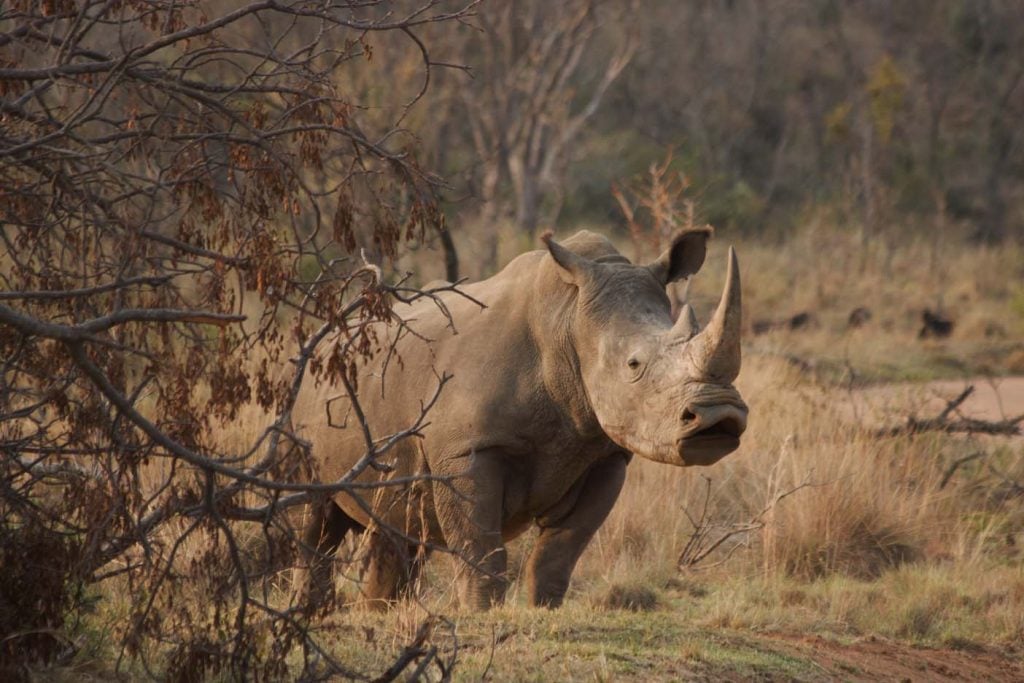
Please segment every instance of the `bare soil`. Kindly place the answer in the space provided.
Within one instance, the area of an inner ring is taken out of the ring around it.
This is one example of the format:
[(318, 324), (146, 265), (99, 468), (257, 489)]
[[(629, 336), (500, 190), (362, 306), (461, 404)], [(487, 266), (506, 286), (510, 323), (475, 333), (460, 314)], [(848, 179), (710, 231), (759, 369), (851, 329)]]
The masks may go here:
[(909, 415), (924, 418), (934, 417), (944, 409), (950, 400), (955, 398), (970, 385), (975, 389), (957, 410), (964, 417), (992, 421), (1000, 421), (1024, 414), (1024, 377), (990, 378), (983, 377), (964, 380), (944, 380), (925, 383), (883, 385), (850, 393), (850, 411), (855, 419), (867, 421), (872, 424), (887, 425), (897, 424)]
[(1024, 377), (1007, 377), (1005, 378), (979, 378), (969, 381), (946, 381), (929, 383), (928, 389), (935, 394), (930, 400), (930, 405), (941, 410), (946, 400), (958, 394), (970, 385), (974, 386), (974, 391), (959, 410), (966, 416), (986, 420), (1000, 420), (1024, 414)]
[(820, 636), (784, 634), (766, 634), (766, 640), (802, 660), (814, 662), (821, 670), (821, 678), (829, 680), (868, 681), (884, 680), (895, 681), (1024, 681), (1024, 658), (1019, 651), (995, 651), (975, 646), (960, 650), (918, 647), (871, 636), (848, 644), (839, 643)]

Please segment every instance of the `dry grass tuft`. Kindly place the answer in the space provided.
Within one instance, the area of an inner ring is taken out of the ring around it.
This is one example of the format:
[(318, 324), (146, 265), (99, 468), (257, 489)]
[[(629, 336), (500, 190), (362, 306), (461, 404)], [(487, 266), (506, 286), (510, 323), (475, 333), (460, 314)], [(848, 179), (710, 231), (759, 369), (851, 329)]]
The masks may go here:
[(657, 609), (660, 603), (658, 593), (645, 584), (615, 584), (610, 586), (606, 593), (599, 601), (601, 605), (608, 609), (627, 610), (638, 612), (645, 612)]
[(820, 448), (797, 448), (781, 477), (793, 480), (809, 474), (817, 483), (775, 507), (762, 534), (762, 565), (767, 572), (779, 572), (810, 579), (836, 573), (866, 578), (877, 577), (885, 570), (921, 557), (929, 540), (928, 522), (936, 515), (936, 502), (929, 486), (922, 486), (921, 478), (934, 479), (935, 475), (926, 464), (920, 467), (900, 460), (908, 454), (897, 454), (890, 444), (853, 440), (828, 444), (833, 456), (825, 459)]
[(828, 502), (820, 506), (814, 506), (815, 511), (823, 508), (832, 519), (818, 518), (821, 522), (794, 532), (792, 527), (783, 531), (776, 529), (766, 534), (766, 565), (780, 568), (789, 575), (810, 579), (838, 572), (862, 578), (875, 578), (884, 571), (919, 557), (922, 553), (907, 534), (893, 525), (877, 510), (860, 510), (853, 506), (854, 501), (840, 499), (839, 506)]

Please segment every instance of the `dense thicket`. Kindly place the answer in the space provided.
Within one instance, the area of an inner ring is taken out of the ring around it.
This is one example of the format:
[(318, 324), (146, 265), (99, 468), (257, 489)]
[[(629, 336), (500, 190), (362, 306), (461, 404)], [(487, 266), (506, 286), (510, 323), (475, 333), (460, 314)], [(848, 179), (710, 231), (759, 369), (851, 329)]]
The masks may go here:
[[(366, 325), (390, 317), (390, 297), (415, 298), (418, 293), (387, 285), (374, 261), (395, 254), (401, 243), (443, 229), (433, 177), (420, 169), (414, 155), (415, 141), (401, 124), (437, 70), (418, 34), (431, 24), (453, 26), (471, 15), (474, 4), (280, 1), (90, 2), (10, 2), (0, 11), (0, 679), (25, 674), (25, 662), (72, 658), (80, 644), (70, 636), (97, 586), (127, 597), (112, 634), (125, 655), (158, 678), (196, 680), (229, 670), (234, 678), (283, 678), (300, 643), (308, 671), (344, 672), (306, 628), (310, 612), (281, 594), (275, 572), (289, 563), (294, 539), (285, 509), (349, 484), (309, 486), (308, 445), (291, 433), (288, 415), (304, 374), (338, 377), (373, 346)], [(364, 118), (363, 92), (348, 81), (374, 57), (367, 36), (395, 32), (398, 50), (413, 54), (415, 80), (397, 106)], [(253, 428), (250, 442), (225, 445), (219, 435), (252, 403), (277, 417)], [(312, 349), (328, 330), (344, 330), (344, 340), (311, 364)], [(367, 432), (367, 467), (389, 441)]]

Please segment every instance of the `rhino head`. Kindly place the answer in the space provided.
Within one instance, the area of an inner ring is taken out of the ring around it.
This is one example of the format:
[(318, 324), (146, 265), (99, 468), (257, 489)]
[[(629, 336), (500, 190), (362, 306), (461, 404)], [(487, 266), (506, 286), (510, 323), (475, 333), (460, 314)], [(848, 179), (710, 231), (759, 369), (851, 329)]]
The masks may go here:
[(704, 262), (710, 229), (678, 232), (671, 245), (654, 263), (636, 266), (615, 253), (592, 260), (545, 236), (545, 242), (562, 281), (577, 290), (570, 334), (579, 360), (579, 370), (588, 400), (600, 426), (615, 443), (633, 453), (652, 460), (683, 466), (712, 464), (737, 448), (747, 420), (747, 407), (732, 384), (740, 371), (741, 290), (736, 254), (730, 246), (725, 287), (719, 304), (707, 327), (700, 329), (692, 308), (685, 304), (675, 323), (672, 319), (666, 285), (696, 273)]

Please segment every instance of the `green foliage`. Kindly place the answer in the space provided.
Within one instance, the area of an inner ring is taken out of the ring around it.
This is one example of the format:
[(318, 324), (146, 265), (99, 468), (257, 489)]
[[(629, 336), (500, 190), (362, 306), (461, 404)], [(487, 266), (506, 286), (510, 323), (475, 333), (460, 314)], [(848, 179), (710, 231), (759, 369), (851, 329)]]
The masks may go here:
[[(638, 134), (635, 130), (623, 129), (592, 138), (583, 150), (582, 158), (570, 167), (571, 188), (559, 216), (559, 223), (567, 226), (590, 223), (603, 223), (621, 220), (621, 216), (610, 191), (612, 184), (644, 174), (649, 165), (659, 160), (663, 153), (662, 148), (649, 139)], [(677, 159), (676, 165), (685, 165), (685, 160)]]
[(705, 220), (716, 227), (746, 230), (755, 227), (766, 206), (765, 201), (749, 183), (742, 179), (717, 178), (713, 181), (708, 183), (701, 193), (700, 209), (704, 214)]
[(873, 123), (882, 143), (887, 145), (890, 141), (897, 117), (903, 105), (907, 84), (904, 76), (891, 55), (885, 54), (872, 68), (865, 88), (869, 98), (871, 114)]
[(1024, 157), (1018, 128), (999, 123), (1024, 118), (1024, 100), (1012, 77), (1024, 66), (1024, 26), (1013, 3), (940, 2), (903, 2), (883, 11), (871, 4), (830, 3), (791, 3), (768, 12), (754, 3), (725, 3), (692, 10), (664, 2), (650, 3), (635, 25), (642, 44), (659, 47), (639, 52), (614, 87), (563, 179), (561, 223), (601, 221), (610, 205), (604, 193), (609, 182), (633, 177), (674, 148), (698, 198), (704, 217), (716, 226), (784, 234), (809, 201), (834, 205), (853, 223), (867, 223), (890, 234), (953, 219), (975, 227), (996, 221), (995, 234), (1020, 235), (1019, 223), (1010, 219), (1024, 208)]

